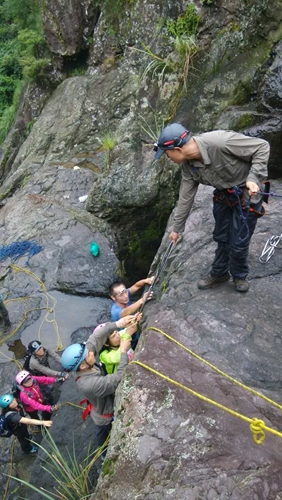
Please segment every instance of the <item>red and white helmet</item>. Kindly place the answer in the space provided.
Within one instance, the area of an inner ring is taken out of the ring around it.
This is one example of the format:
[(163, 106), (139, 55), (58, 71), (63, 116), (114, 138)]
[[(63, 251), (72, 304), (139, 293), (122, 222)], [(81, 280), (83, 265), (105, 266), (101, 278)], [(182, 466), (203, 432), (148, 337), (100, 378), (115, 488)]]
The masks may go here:
[(22, 384), (27, 377), (31, 377), (31, 374), (27, 371), (20, 371), (16, 376), (16, 382), (20, 385)]
[(99, 324), (94, 330), (93, 333), (95, 333), (100, 329), (105, 326), (106, 323), (101, 323), (103, 324)]

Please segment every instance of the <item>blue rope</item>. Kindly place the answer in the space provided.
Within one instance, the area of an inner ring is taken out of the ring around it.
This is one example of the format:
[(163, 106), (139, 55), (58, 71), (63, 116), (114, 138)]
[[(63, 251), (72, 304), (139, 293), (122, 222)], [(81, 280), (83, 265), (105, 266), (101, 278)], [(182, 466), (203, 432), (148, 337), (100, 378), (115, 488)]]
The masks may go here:
[[(232, 187), (234, 194), (238, 200), (239, 216), (241, 222), (241, 226), (239, 230), (238, 237), (238, 239), (241, 243), (246, 241), (248, 238), (250, 233), (249, 228), (247, 221), (247, 219), (249, 204), (246, 204), (245, 209), (247, 215), (245, 215), (243, 209), (241, 201), (242, 189), (237, 186)], [(245, 228), (246, 233), (245, 237), (241, 237), (241, 235), (244, 230)]]
[(29, 265), (29, 261), (31, 257), (43, 250), (44, 247), (40, 245), (36, 242), (31, 240), (32, 241), (28, 241), (24, 241), (14, 242), (9, 245), (4, 245), (0, 246), (0, 262), (4, 261), (9, 257), (11, 258), (11, 262), (14, 262), (21, 257), (25, 255), (29, 255), (25, 264), (25, 265)]
[(278, 197), (282, 197), (282, 194), (278, 194), (278, 193), (272, 191), (266, 192), (259, 191), (255, 194), (260, 194), (266, 196), (266, 197), (271, 196)]

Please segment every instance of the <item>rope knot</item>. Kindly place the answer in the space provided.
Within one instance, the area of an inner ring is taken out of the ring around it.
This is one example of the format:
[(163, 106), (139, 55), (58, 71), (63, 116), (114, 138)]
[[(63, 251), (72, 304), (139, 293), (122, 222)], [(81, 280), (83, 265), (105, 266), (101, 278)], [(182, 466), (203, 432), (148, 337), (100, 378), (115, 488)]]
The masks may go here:
[(265, 433), (263, 429), (265, 428), (265, 424), (263, 420), (260, 420), (256, 418), (253, 418), (251, 424), (250, 422), (250, 427), (253, 437), (253, 439), (256, 444), (260, 444), (264, 441), (265, 437)]

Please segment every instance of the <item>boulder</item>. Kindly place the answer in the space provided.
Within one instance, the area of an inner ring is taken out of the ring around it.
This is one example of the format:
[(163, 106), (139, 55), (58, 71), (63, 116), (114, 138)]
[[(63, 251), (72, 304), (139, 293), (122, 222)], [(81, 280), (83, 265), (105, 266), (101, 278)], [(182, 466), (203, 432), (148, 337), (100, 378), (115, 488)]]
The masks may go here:
[[(142, 335), (134, 358), (195, 392), (188, 392), (142, 367), (132, 364), (127, 368), (116, 399), (116, 416), (109, 449), (94, 498), (132, 498), (156, 500), (163, 498), (196, 499), (224, 498), (226, 494), (235, 499), (275, 499), (282, 488), (280, 470), (281, 454), (280, 437), (267, 433), (264, 442), (259, 445), (254, 443), (248, 423), (205, 400), (198, 398), (196, 393), (246, 417), (262, 419), (267, 426), (282, 432), (279, 409), (242, 388), (242, 383), (259, 392), (281, 405), (281, 324), (279, 299), (281, 288), (281, 255), (278, 249), (268, 264), (261, 264), (258, 259), (267, 238), (274, 234), (279, 234), (280, 210), (281, 201), (271, 201), (267, 215), (259, 220), (250, 251), (250, 292), (239, 295), (230, 282), (206, 291), (197, 290), (197, 280), (209, 270), (215, 249), (212, 234), (211, 188), (202, 187), (197, 194), (195, 206), (187, 222), (182, 241), (178, 243), (171, 255), (156, 290), (156, 300), (146, 304)], [(162, 330), (194, 353), (235, 379), (231, 381), (153, 328)], [(165, 238), (152, 270), (156, 267), (161, 254), (168, 244)]]

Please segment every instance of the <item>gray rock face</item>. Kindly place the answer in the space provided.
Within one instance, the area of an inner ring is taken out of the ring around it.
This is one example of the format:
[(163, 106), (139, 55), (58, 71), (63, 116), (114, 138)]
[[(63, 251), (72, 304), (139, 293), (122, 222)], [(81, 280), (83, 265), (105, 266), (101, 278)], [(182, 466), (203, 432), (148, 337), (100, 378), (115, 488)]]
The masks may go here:
[(79, 53), (83, 49), (87, 47), (99, 14), (99, 10), (91, 1), (87, 0), (80, 1), (76, 0), (70, 0), (67, 4), (61, 0), (41, 0), (43, 24), (49, 47), (53, 53), (64, 56), (68, 56)]
[[(168, 377), (246, 417), (262, 419), (266, 425), (281, 432), (279, 410), (257, 396), (251, 394), (228, 380), (150, 327), (161, 329), (186, 347), (231, 376), (281, 404), (281, 320), (280, 316), (281, 268), (282, 264), (280, 250), (265, 266), (257, 260), (269, 235), (279, 233), (280, 201), (272, 201), (266, 216), (259, 221), (251, 246), (250, 259), (251, 290), (245, 295), (236, 293), (231, 282), (206, 291), (199, 291), (196, 284), (199, 278), (209, 270), (215, 248), (212, 238), (211, 188), (202, 187), (199, 191), (194, 209), (186, 225), (182, 241), (175, 247), (158, 287), (157, 300), (147, 304), (141, 340), (134, 358), (148, 365)], [(132, 364), (127, 370), (119, 389), (116, 404), (116, 416), (111, 443), (104, 469), (105, 476), (100, 478), (94, 498), (138, 498), (147, 499), (176, 498), (181, 500), (218, 498), (251, 499), (276, 499), (282, 486), (280, 473), (281, 453), (280, 439), (266, 432), (265, 441), (260, 446), (254, 443), (247, 423), (204, 401), (139, 366)], [(165, 249), (167, 242), (165, 238), (161, 250)]]
[[(165, 161), (152, 163), (152, 138), (143, 128), (153, 127), (153, 134), (157, 135), (156, 122), (169, 119), (181, 122), (195, 132), (216, 128), (231, 128), (264, 137), (271, 143), (271, 175), (279, 175), (281, 167), (281, 9), (278, 1), (196, 3), (202, 18), (198, 40), (201, 46), (180, 101), (178, 75), (167, 75), (162, 82), (150, 78), (140, 83), (139, 72), (149, 62), (129, 48), (146, 42), (156, 54), (166, 57), (170, 48), (158, 35), (162, 18), (179, 16), (183, 9), (179, 2), (135, 2), (131, 10), (121, 17), (119, 34), (108, 33), (104, 11), (98, 19), (92, 2), (65, 1), (42, 1), (46, 35), (52, 51), (61, 63), (91, 46), (88, 75), (66, 79), (54, 92), (41, 112), (41, 105), (49, 94), (34, 90), (38, 97), (22, 118), (25, 127), (29, 116), (37, 119), (27, 139), (18, 151), (20, 143), (15, 132), (11, 156), (7, 162), (4, 150), (1, 183), (0, 240), (7, 244), (20, 239), (35, 239), (45, 248), (30, 260), (30, 268), (45, 284), (48, 290), (93, 298), (91, 310), (72, 326), (72, 299), (65, 302), (66, 331), (64, 346), (70, 341), (84, 341), (97, 323), (106, 320), (110, 304), (106, 298), (108, 286), (128, 263), (145, 274), (173, 206), (179, 183), (178, 168)], [(281, 261), (279, 250), (266, 267), (257, 261), (267, 237), (280, 233), (280, 204), (276, 200), (271, 203), (268, 215), (260, 221), (251, 246), (251, 290), (245, 297), (235, 293), (231, 282), (207, 292), (199, 292), (195, 283), (209, 267), (215, 247), (212, 239), (211, 188), (200, 190), (182, 241), (175, 249), (156, 291), (156, 300), (146, 305), (142, 337), (135, 357), (160, 371), (167, 376), (247, 416), (262, 418), (267, 425), (280, 429), (278, 410), (229, 382), (155, 331), (145, 331), (146, 327), (157, 326), (232, 376), (281, 402), (281, 323), (280, 316)], [(110, 448), (95, 498), (209, 500), (217, 498), (278, 500), (282, 488), (280, 471), (281, 449), (279, 438), (268, 435), (262, 446), (254, 445), (248, 424), (199, 399), (138, 366), (131, 365), (127, 370), (116, 401), (116, 415)], [(16, 274), (10, 270), (8, 260), (1, 265), (1, 290), (13, 298), (32, 296), (28, 305), (32, 310), (14, 338), (15, 342), (26, 339), (39, 320), (43, 305), (41, 286), (23, 272)], [(80, 462), (84, 459), (91, 436), (91, 421), (83, 424), (75, 409), (66, 405), (55, 415), (52, 434), (62, 450), (72, 447), (72, 429)], [(7, 304), (13, 329), (25, 313), (25, 301)], [(8, 390), (16, 369), (13, 363), (0, 367), (3, 390)], [(75, 392), (73, 380), (63, 386), (61, 401), (77, 402), (80, 396)], [(50, 478), (39, 467), (38, 459), (34, 467), (37, 484), (48, 489)], [(3, 459), (0, 474), (7, 472), (10, 442), (0, 442)], [(96, 259), (89, 253), (89, 243), (94, 240), (100, 245), (100, 255)], [(37, 500), (38, 495), (28, 492), (27, 498)], [(161, 245), (160, 253), (167, 245), (167, 237)], [(26, 257), (17, 263), (24, 268)], [(87, 194), (86, 204), (78, 200)], [(18, 464), (14, 472), (20, 475)]]

